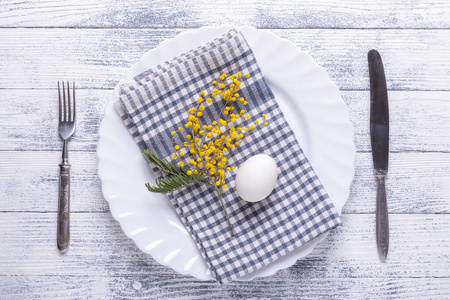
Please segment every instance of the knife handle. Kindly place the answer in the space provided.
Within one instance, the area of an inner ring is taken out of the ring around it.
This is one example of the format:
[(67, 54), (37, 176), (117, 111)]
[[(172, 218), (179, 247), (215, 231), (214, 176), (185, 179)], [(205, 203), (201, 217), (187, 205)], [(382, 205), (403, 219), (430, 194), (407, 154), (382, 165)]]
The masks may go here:
[(71, 165), (66, 162), (60, 164), (59, 190), (58, 197), (59, 195), (58, 203), (57, 226), (57, 245), (60, 252), (63, 253), (67, 252), (69, 247), (70, 229), (70, 169)]
[(389, 231), (388, 212), (386, 195), (385, 182), (385, 178), (386, 174), (380, 174), (376, 174), (377, 184), (376, 214), (376, 233), (377, 245), (379, 256), (382, 261), (385, 261), (388, 253), (389, 245)]

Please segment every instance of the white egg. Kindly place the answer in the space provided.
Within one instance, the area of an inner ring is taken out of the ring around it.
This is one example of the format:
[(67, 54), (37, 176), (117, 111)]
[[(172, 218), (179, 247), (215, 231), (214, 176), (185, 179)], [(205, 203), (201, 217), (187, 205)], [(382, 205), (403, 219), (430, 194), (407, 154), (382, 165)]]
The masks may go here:
[(278, 172), (276, 161), (271, 156), (264, 154), (258, 154), (248, 159), (240, 166), (235, 179), (237, 194), (243, 199), (250, 202), (257, 202), (264, 199), (270, 195), (276, 185)]

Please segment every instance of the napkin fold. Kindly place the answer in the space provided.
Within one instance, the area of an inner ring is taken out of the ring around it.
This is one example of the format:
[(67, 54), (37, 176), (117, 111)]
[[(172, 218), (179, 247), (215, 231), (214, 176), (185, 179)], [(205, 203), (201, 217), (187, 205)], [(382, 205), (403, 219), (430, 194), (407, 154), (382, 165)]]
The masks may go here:
[[(235, 235), (230, 235), (224, 212), (214, 189), (203, 184), (192, 185), (172, 193), (168, 197), (183, 224), (194, 240), (208, 266), (217, 280), (223, 283), (240, 277), (267, 265), (302, 245), (342, 223), (336, 209), (299, 145), (261, 71), (254, 55), (243, 35), (234, 29), (224, 35), (198, 48), (189, 51), (144, 72), (120, 86), (120, 100), (115, 103), (115, 107), (140, 149), (154, 149), (160, 157), (165, 157), (171, 162), (172, 146), (156, 136), (171, 140), (171, 132), (184, 125), (188, 117), (188, 108), (193, 106), (201, 90), (210, 90), (212, 82), (223, 73), (232, 74), (238, 70), (243, 74), (251, 73), (250, 77), (243, 80), (240, 92), (248, 103), (247, 107), (253, 116), (267, 115), (269, 125), (256, 128), (237, 149), (228, 163), (237, 167), (250, 157), (261, 153), (268, 154), (276, 160), (279, 172), (277, 186), (269, 197), (257, 203), (249, 203), (237, 197), (234, 180), (238, 168), (229, 172), (225, 180), (229, 188), (223, 196)], [(221, 107), (217, 104), (205, 105), (209, 111), (202, 117), (211, 122), (208, 116), (215, 116)], [(158, 169), (153, 168), (157, 176), (165, 176)]]

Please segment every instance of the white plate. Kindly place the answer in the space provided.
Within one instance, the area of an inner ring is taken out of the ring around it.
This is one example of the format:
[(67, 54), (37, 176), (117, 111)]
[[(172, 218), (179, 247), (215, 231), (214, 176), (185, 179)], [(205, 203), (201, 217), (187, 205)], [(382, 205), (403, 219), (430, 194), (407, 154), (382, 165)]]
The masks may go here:
[[(325, 70), (316, 63), (310, 55), (299, 50), (294, 44), (271, 33), (248, 27), (238, 27), (249, 43), (270, 86), (299, 142), (339, 212), (347, 201), (350, 187), (354, 174), (355, 147), (353, 142), (354, 134), (349, 118), (347, 108), (341, 98), (337, 87), (330, 79)], [(120, 224), (125, 234), (132, 239), (142, 251), (149, 254), (159, 263), (170, 267), (181, 274), (189, 274), (201, 280), (213, 279), (199, 251), (174, 211), (166, 196), (148, 192), (143, 183), (154, 181), (154, 176), (127, 130), (114, 110), (112, 105), (118, 98), (118, 90), (116, 86), (113, 97), (108, 103), (100, 129), (100, 137), (97, 151), (99, 159), (98, 173), (101, 180), (104, 197), (109, 203), (112, 215)], [(206, 27), (181, 34), (173, 39), (166, 40), (142, 56), (141, 60), (130, 68), (122, 81), (135, 76), (148, 69), (191, 49), (204, 44), (228, 31), (232, 27)], [(259, 270), (245, 276), (240, 280), (250, 280), (256, 277), (269, 276), (281, 269), (291, 266), (299, 259), (310, 253), (318, 242), (326, 236), (322, 236), (313, 240), (280, 259)]]

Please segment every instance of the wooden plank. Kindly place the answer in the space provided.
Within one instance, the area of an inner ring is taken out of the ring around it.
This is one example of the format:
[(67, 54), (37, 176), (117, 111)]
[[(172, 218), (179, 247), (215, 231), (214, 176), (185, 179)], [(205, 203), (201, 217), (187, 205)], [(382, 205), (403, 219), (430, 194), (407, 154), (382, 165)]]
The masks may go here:
[(134, 276), (107, 277), (77, 276), (0, 276), (0, 294), (6, 299), (32, 299), (36, 298), (51, 299), (57, 298), (66, 299), (95, 298), (100, 299), (270, 299), (282, 297), (284, 299), (365, 299), (374, 297), (386, 299), (444, 299), (450, 292), (449, 278), (330, 278), (324, 279), (292, 278), (285, 273), (270, 277), (249, 282), (233, 282), (220, 287), (216, 283), (198, 281), (186, 276), (178, 276), (171, 278), (151, 273)]
[[(387, 181), (387, 189), (389, 209), (390, 213), (450, 213), (450, 190), (448, 184), (450, 180), (450, 153), (410, 153), (392, 153), (390, 159), (390, 169)], [(57, 184), (59, 173), (60, 153), (43, 151), (0, 151), (0, 207), (0, 211), (54, 212), (57, 208)], [(72, 167), (72, 193), (71, 208), (73, 212), (103, 212), (109, 210), (107, 202), (103, 198), (101, 191), (101, 183), (97, 174), (97, 158), (95, 152), (73, 152), (69, 154)], [(372, 171), (373, 167), (370, 153), (358, 153), (356, 159), (356, 173), (349, 199), (344, 209), (344, 213), (374, 213), (375, 208), (376, 187)]]
[[(448, 116), (450, 116), (450, 92), (413, 92), (391, 91), (388, 94), (389, 99), (390, 129), (390, 151), (400, 152), (401, 151), (435, 151), (448, 152), (450, 149), (450, 122), (448, 122)], [(350, 119), (354, 127), (355, 133), (355, 141), (358, 151), (371, 151), (369, 123), (370, 109), (370, 92), (350, 92), (342, 91), (341, 94), (343, 99), (346, 103), (349, 110)]]
[(108, 285), (112, 286), (117, 279), (115, 278), (88, 276), (77, 277), (69, 276), (0, 276), (0, 294), (2, 299), (77, 299), (95, 298), (93, 299), (111, 299), (110, 296), (114, 294), (108, 289)]
[[(450, 152), (450, 124), (447, 119), (450, 114), (450, 92), (431, 92), (393, 91), (389, 93), (390, 103), (390, 151), (433, 151)], [(0, 90), (0, 146), (0, 150), (61, 150), (62, 144), (57, 132), (57, 117), (58, 111), (56, 93), (55, 89), (49, 90)], [(106, 103), (112, 95), (112, 90), (78, 90), (77, 95), (78, 102), (77, 131), (70, 142), (70, 150), (95, 150), (98, 140), (98, 131)], [(365, 91), (342, 91), (342, 96), (348, 107), (351, 121), (355, 130), (355, 141), (358, 151), (371, 151), (369, 129), (369, 93)]]
[[(0, 200), (0, 211), (32, 211), (41, 212), (57, 210), (57, 203), (59, 172), (59, 165), (61, 161), (61, 152), (31, 151), (14, 151), (10, 152), (0, 151)], [(100, 180), (97, 174), (98, 159), (95, 152), (74, 152), (69, 153), (71, 166), (71, 212), (78, 212), (82, 211), (95, 212), (109, 211), (108, 205), (102, 194)]]
[[(208, 1), (155, 1), (81, 0), (70, 4), (61, 0), (3, 0), (0, 8), (0, 299), (48, 298), (157, 299), (297, 299), (301, 298), (340, 299), (382, 298), (387, 299), (446, 299), (450, 293), (450, 237), (450, 190), (448, 186), (450, 170), (450, 100), (450, 34), (450, 2), (445, 0), (361, 1), (306, 0), (293, 2), (288, 0)], [(201, 282), (189, 276), (181, 276), (139, 251), (108, 213), (108, 206), (101, 194), (95, 151), (102, 112), (112, 88), (128, 68), (145, 52), (163, 40), (204, 25), (220, 25), (225, 23), (254, 26), (269, 29), (307, 51), (324, 67), (342, 90), (355, 128), (355, 141), (358, 147), (356, 175), (349, 201), (344, 209), (344, 225), (333, 233), (307, 258), (273, 276), (249, 282), (236, 282), (222, 287), (213, 282)], [(374, 242), (374, 185), (368, 131), (368, 79), (366, 53), (371, 48), (379, 49), (384, 59), (390, 92), (391, 126), (391, 159), (387, 189), (391, 214), (391, 249), (388, 262), (384, 265), (378, 261)], [(80, 90), (79, 128), (71, 146), (73, 201), (72, 209), (79, 213), (72, 214), (72, 247), (66, 256), (57, 253), (54, 241), (56, 228), (56, 196), (60, 143), (56, 131), (54, 86), (57, 79), (77, 79)]]
[[(450, 158), (448, 154), (436, 153), (391, 153), (390, 156), (388, 176), (386, 180), (386, 187), (389, 213), (450, 213), (450, 189), (448, 184), (450, 181)], [(355, 177), (351, 187), (349, 200), (343, 209), (344, 213), (375, 213), (376, 183), (373, 174), (373, 165), (371, 153), (358, 153), (356, 157), (356, 163)]]
[[(0, 276), (85, 276), (89, 275), (104, 276), (138, 276), (144, 274), (149, 277), (158, 276), (157, 282), (180, 277), (167, 267), (158, 265), (152, 258), (139, 251), (132, 241), (123, 234), (117, 222), (113, 220), (109, 213), (84, 213), (72, 214), (71, 241), (71, 250), (65, 255), (59, 255), (55, 245), (56, 213), (2, 213), (0, 219)], [(375, 218), (373, 214), (364, 215), (344, 215), (342, 226), (332, 232), (324, 242), (320, 243), (310, 256), (297, 262), (294, 266), (275, 275), (293, 279), (360, 278), (409, 278), (413, 277), (442, 278), (450, 277), (450, 270), (448, 266), (450, 262), (450, 237), (448, 233), (450, 229), (450, 215), (404, 215), (390, 214), (390, 232), (391, 242), (387, 263), (380, 263), (377, 253), (375, 239)]]
[[(0, 150), (51, 150), (62, 151), (62, 142), (58, 133), (58, 102), (56, 84), (55, 82), (55, 88), (50, 90), (0, 90), (0, 125)], [(112, 96), (112, 90), (103, 91), (101, 90), (77, 90), (76, 94), (77, 102), (77, 125), (76, 132), (69, 142), (69, 150), (87, 150), (94, 151), (98, 142), (98, 132), (103, 115), (106, 103)]]
[[(11, 88), (54, 88), (56, 79), (76, 80), (79, 88), (112, 88), (125, 73), (125, 71), (145, 53), (167, 38), (174, 37), (186, 29), (101, 29), (35, 29), (14, 28), (0, 30), (0, 58), (2, 70), (0, 74), (0, 89)], [(291, 41), (301, 49), (310, 52), (317, 62), (327, 70), (331, 78), (343, 90), (367, 90), (369, 86), (367, 60), (367, 51), (373, 48), (379, 49), (384, 59), (388, 88), (392, 90), (450, 90), (450, 80), (448, 72), (450, 66), (450, 35), (448, 30), (365, 30), (302, 29), (298, 30), (270, 30)]]
[(148, 1), (144, 2), (137, 0), (122, 1), (112, 0), (101, 0), (93, 2), (88, 0), (80, 0), (69, 5), (64, 1), (59, 0), (47, 1), (30, 1), (4, 0), (0, 12), (0, 26), (13, 27), (22, 26), (43, 27), (55, 26), (64, 27), (197, 27), (208, 25), (235, 24), (269, 28), (372, 28), (376, 27), (385, 28), (450, 28), (449, 19), (450, 7), (448, 2), (443, 0), (399, 1), (380, 0), (375, 2), (370, 0), (352, 1), (313, 0), (297, 1), (250, 0), (237, 2), (229, 0), (215, 2), (194, 0), (188, 2), (171, 0), (161, 1)]
[(436, 31), (430, 30), (342, 30), (330, 30), (331, 35), (325, 30), (303, 30), (297, 31), (275, 30), (274, 33), (293, 42), (299, 48), (310, 53), (319, 65), (323, 66), (340, 89), (349, 90), (356, 90), (369, 89), (369, 85), (367, 61), (367, 52), (371, 49), (377, 49), (381, 54), (386, 75), (387, 86), (389, 90), (449, 90), (450, 78), (448, 71), (450, 66), (450, 34), (445, 30)]

